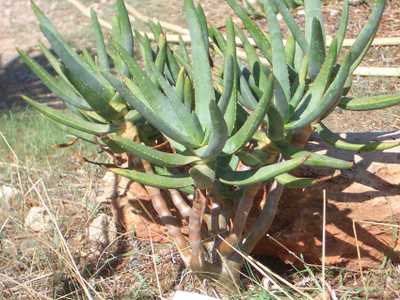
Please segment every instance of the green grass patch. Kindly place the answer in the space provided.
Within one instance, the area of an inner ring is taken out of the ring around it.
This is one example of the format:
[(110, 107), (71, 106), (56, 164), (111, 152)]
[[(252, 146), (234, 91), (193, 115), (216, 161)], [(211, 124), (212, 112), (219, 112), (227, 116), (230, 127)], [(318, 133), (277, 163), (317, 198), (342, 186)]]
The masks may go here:
[(54, 145), (66, 143), (73, 138), (54, 123), (33, 110), (27, 108), (22, 110), (13, 110), (0, 112), (0, 161), (7, 163), (14, 163), (19, 162), (19, 164), (37, 167), (50, 162), (53, 167), (58, 165), (78, 151), (90, 156), (95, 155), (97, 150), (95, 146), (82, 142), (66, 148), (58, 148)]

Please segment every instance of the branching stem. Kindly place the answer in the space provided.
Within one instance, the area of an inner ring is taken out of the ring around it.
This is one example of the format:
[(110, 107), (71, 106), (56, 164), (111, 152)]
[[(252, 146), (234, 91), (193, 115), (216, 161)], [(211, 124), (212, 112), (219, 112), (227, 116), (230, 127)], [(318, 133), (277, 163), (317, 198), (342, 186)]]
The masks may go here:
[(244, 252), (249, 253), (253, 250), (259, 240), (267, 233), (270, 228), (275, 217), (277, 212), (279, 202), (284, 188), (275, 180), (271, 185), (268, 192), (267, 198), (267, 202), (256, 221), (249, 232), (246, 236), (241, 247)]

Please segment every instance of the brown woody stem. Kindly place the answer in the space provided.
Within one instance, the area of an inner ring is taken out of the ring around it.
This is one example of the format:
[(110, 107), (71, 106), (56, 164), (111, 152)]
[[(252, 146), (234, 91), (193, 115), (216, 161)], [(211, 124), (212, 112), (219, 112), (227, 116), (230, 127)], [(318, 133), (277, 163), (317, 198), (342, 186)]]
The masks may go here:
[(249, 214), (253, 206), (255, 197), (260, 188), (261, 184), (257, 184), (246, 188), (246, 189), (237, 206), (233, 222), (233, 233), (237, 238), (238, 240), (241, 239)]
[(173, 203), (178, 210), (181, 215), (185, 218), (188, 218), (190, 215), (191, 209), (189, 205), (186, 202), (180, 193), (180, 192), (174, 189), (170, 189), (169, 192), (171, 196), (171, 199)]
[[(234, 251), (233, 247), (237, 247), (241, 240), (243, 233), (245, 229), (247, 220), (254, 203), (254, 199), (261, 185), (259, 184), (255, 184), (245, 189), (243, 194), (238, 203), (232, 223), (232, 227), (231, 231), (228, 236), (226, 236), (224, 240), (221, 240), (217, 250), (223, 255), (227, 256), (231, 255)], [(229, 245), (225, 244), (229, 242)]]
[(196, 189), (195, 195), (192, 206), (191, 212), (189, 218), (189, 238), (192, 250), (192, 255), (190, 263), (190, 267), (194, 270), (202, 270), (204, 263), (204, 257), (202, 241), (201, 234), (201, 229), (203, 220), (203, 216), (205, 211), (207, 198), (206, 198), (200, 189)]
[(250, 253), (254, 248), (263, 235), (267, 233), (271, 226), (277, 212), (279, 201), (281, 197), (283, 190), (283, 186), (279, 184), (275, 179), (269, 189), (267, 197), (267, 202), (261, 213), (254, 224), (244, 240), (242, 248), (246, 253)]
[[(153, 207), (157, 213), (162, 223), (167, 229), (169, 234), (173, 239), (178, 249), (181, 254), (185, 264), (188, 264), (190, 260), (190, 255), (187, 250), (187, 242), (185, 238), (180, 229), (179, 224), (175, 216), (171, 212), (164, 198), (161, 193), (161, 189), (149, 186), (144, 186), (148, 193), (152, 202)], [(153, 173), (151, 165), (146, 161), (142, 159), (142, 163), (145, 171), (149, 173)]]

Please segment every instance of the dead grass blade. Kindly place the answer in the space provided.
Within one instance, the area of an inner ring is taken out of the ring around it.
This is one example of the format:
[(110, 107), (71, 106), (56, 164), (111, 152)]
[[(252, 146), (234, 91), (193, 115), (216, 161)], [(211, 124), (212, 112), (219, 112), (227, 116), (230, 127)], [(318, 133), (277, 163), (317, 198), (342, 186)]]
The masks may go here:
[(237, 253), (251, 265), (264, 276), (270, 279), (272, 283), (276, 284), (280, 291), (288, 297), (288, 299), (295, 299), (282, 288), (273, 278), (274, 278), (287, 286), (296, 292), (304, 297), (309, 300), (313, 300), (314, 299), (300, 290), (295, 286), (277, 274), (273, 272), (268, 268), (253, 258), (251, 256), (244, 253), (234, 247), (221, 236), (218, 237), (223, 240)]
[[(59, 227), (56, 219), (54, 215), (47, 205), (45, 200), (35, 184), (33, 189), (37, 195), (43, 207), (44, 207), (50, 218), (58, 235), (64, 249), (67, 255), (69, 263), (71, 264), (71, 268), (82, 288), (86, 296), (90, 300), (94, 300), (94, 299), (89, 289), (95, 294), (97, 299), (101, 299), (104, 300), (104, 298), (99, 295), (93, 287), (91, 287), (89, 283), (84, 279), (79, 270), (76, 264), (71, 252), (65, 239)], [(42, 180), (42, 188), (46, 191), (46, 187)], [(47, 199), (48, 197), (47, 201), (51, 202), (46, 193)], [(31, 184), (33, 184), (32, 180), (29, 178)]]

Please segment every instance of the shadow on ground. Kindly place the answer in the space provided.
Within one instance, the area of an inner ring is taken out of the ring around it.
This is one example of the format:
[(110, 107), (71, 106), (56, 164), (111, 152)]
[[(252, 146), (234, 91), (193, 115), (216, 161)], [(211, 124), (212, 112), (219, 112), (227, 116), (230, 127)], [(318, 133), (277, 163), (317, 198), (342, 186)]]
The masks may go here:
[[(38, 101), (50, 104), (52, 106), (61, 106), (62, 102), (52, 95), (45, 85), (43, 85), (39, 79), (21, 60), (17, 54), (15, 57), (4, 65), (0, 65), (0, 109), (7, 109), (24, 107), (25, 105), (21, 97), (22, 95), (26, 95)], [(30, 56), (34, 59), (51, 73), (52, 71), (44, 56), (31, 51)]]
[[(271, 235), (282, 244), (280, 245), (270, 238), (266, 238), (257, 246), (256, 254), (266, 253), (279, 256), (283, 260), (295, 263), (300, 262), (292, 254), (303, 255), (306, 261), (319, 264), (321, 262), (323, 211), (323, 191), (327, 192), (326, 229), (326, 263), (357, 269), (360, 263), (363, 267), (378, 267), (386, 257), (395, 262), (400, 261), (399, 230), (398, 225), (400, 221), (400, 148), (391, 149), (384, 152), (368, 153), (353, 155), (346, 152), (319, 145), (310, 147), (314, 151), (326, 149), (329, 156), (356, 162), (351, 170), (344, 170), (341, 175), (304, 190), (294, 189), (286, 190), (280, 204), (280, 211), (271, 231)], [(347, 134), (348, 140), (357, 141), (400, 139), (400, 131), (394, 131), (388, 134), (376, 133), (357, 133)], [(332, 170), (304, 168), (299, 175), (309, 177), (317, 177), (333, 175)], [(365, 221), (393, 224), (393, 226), (384, 226), (377, 224), (366, 224)], [(287, 248), (294, 252), (288, 252)]]

